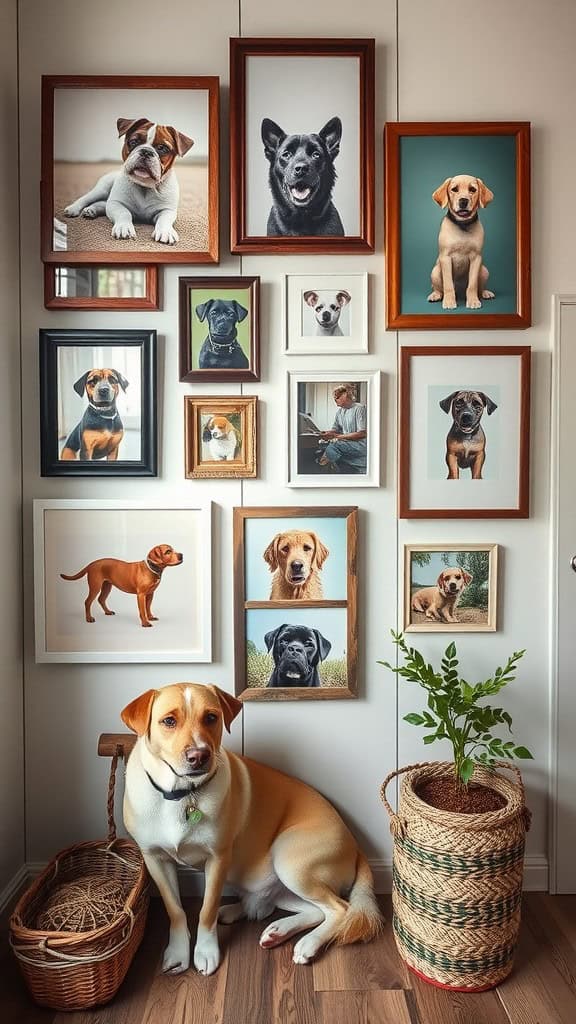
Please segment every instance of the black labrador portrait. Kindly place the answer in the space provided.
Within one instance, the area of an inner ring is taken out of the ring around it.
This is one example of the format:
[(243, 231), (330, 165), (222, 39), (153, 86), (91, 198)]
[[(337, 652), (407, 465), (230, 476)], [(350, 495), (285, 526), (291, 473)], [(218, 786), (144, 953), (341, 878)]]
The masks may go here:
[(248, 369), (249, 362), (238, 341), (236, 325), (248, 316), (248, 310), (235, 300), (231, 301), (215, 298), (196, 306), (195, 311), (196, 315), (201, 322), (207, 321), (208, 333), (199, 351), (198, 364), (200, 369)]
[(317, 687), (321, 685), (318, 670), (318, 664), (326, 659), (333, 645), (316, 629), (301, 625), (284, 624), (265, 634), (264, 638), (267, 650), (272, 652), (274, 668), (266, 687)]

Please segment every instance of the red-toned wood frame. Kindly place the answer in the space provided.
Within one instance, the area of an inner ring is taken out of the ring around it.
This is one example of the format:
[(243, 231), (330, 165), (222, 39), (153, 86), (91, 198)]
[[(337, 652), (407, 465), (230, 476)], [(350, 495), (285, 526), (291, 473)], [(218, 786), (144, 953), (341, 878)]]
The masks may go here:
[[(145, 310), (154, 311), (160, 308), (160, 290), (159, 267), (150, 265), (140, 267), (145, 273), (144, 297), (120, 297), (76, 296), (72, 297), (56, 295), (56, 277), (58, 265), (44, 263), (44, 307), (49, 309), (119, 310)], [(127, 264), (115, 264), (113, 269), (134, 269), (133, 265)], [(106, 265), (99, 264), (94, 266), (88, 265), (86, 269), (99, 269)], [(64, 261), (59, 266), (69, 266)]]

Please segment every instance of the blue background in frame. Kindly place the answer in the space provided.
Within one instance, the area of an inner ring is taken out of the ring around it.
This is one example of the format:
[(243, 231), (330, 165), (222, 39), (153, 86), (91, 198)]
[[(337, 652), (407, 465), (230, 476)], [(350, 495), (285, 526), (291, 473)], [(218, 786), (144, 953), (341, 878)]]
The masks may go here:
[[(444, 314), (456, 317), (460, 314), (515, 313), (517, 309), (516, 260), (516, 139), (514, 135), (498, 136), (405, 136), (400, 139), (400, 183), (401, 309), (402, 314)], [(433, 201), (432, 194), (446, 179), (461, 173), (470, 174), (481, 178), (494, 194), (494, 200), (479, 214), (485, 231), (484, 262), (490, 274), (488, 288), (495, 292), (495, 299), (482, 301), (481, 310), (468, 310), (462, 299), (456, 311), (443, 310), (441, 302), (428, 302), (427, 297), (431, 290), (430, 273), (438, 255), (438, 234), (445, 211)]]

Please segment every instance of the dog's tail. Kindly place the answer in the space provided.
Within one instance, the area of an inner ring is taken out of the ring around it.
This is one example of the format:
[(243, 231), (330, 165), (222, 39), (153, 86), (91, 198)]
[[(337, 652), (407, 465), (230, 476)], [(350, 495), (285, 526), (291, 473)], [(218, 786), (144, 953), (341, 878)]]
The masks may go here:
[(68, 575), (60, 573), (61, 578), (68, 581), (72, 581), (77, 580), (83, 577), (87, 572), (89, 566), (86, 566), (76, 574), (72, 575)]
[(381, 931), (384, 924), (384, 920), (375, 896), (372, 872), (365, 856), (358, 850), (356, 877), (348, 898), (349, 904), (345, 915), (333, 939), (337, 944), (349, 944), (361, 941), (368, 942), (375, 938)]

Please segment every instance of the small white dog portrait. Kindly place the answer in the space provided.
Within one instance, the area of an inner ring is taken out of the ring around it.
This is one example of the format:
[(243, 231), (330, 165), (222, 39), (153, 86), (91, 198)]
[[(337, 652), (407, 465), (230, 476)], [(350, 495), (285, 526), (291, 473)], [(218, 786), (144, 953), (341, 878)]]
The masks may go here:
[(208, 458), (215, 461), (232, 461), (239, 456), (241, 448), (241, 434), (227, 417), (219, 415), (209, 416), (203, 424), (202, 433), (202, 442), (207, 448), (209, 453)]
[(329, 337), (350, 335), (348, 324), (341, 316), (343, 310), (351, 302), (351, 296), (348, 291), (341, 289), (336, 291), (324, 290), (308, 290), (303, 293), (303, 302), (313, 310), (314, 318), (314, 336)]

